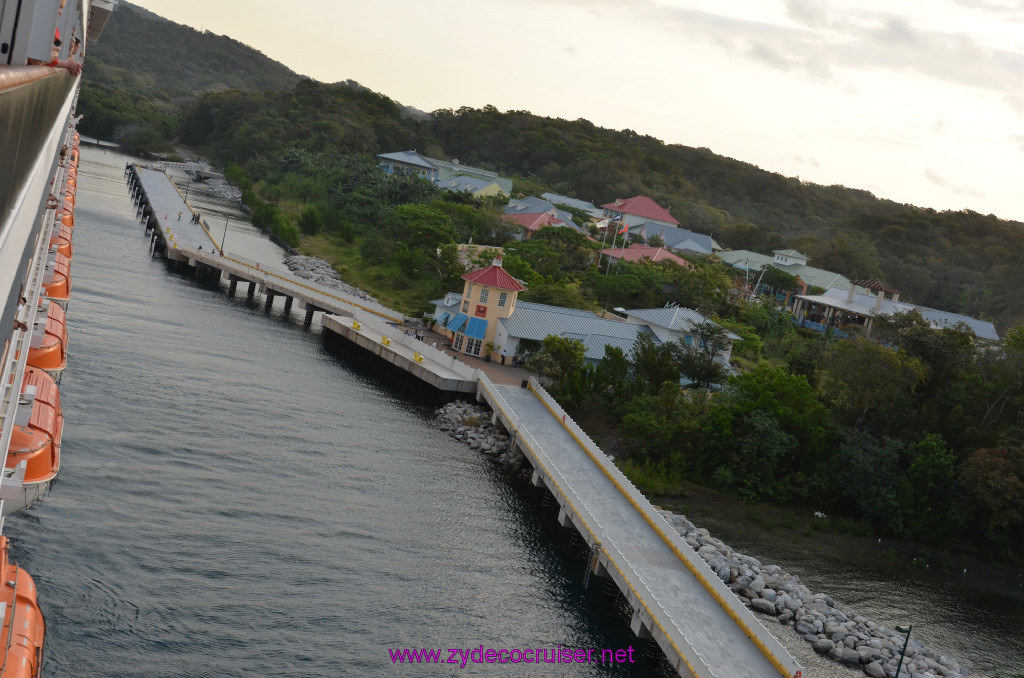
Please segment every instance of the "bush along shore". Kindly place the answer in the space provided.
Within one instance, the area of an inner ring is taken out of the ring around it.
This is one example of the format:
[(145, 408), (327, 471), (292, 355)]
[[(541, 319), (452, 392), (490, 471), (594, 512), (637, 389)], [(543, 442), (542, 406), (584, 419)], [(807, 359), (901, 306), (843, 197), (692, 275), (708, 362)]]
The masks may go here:
[[(846, 666), (858, 668), (873, 678), (891, 678), (895, 676), (905, 636), (856, 613), (824, 593), (814, 593), (799, 581), (799, 577), (783, 571), (778, 565), (763, 565), (755, 558), (739, 553), (709, 534), (707, 529), (697, 527), (683, 515), (661, 509), (660, 512), (686, 542), (753, 612), (776, 619), (779, 624), (810, 643), (816, 652)], [(491, 411), (480, 405), (456, 401), (439, 408), (437, 416), (441, 428), (453, 437), (467, 443), (471, 449), (494, 456), (502, 456), (514, 465), (524, 458), (520, 452), (509, 452), (509, 438), (490, 423)], [(926, 678), (955, 677), (982, 678), (957, 662), (926, 646), (918, 639), (910, 638), (900, 675), (909, 678)]]

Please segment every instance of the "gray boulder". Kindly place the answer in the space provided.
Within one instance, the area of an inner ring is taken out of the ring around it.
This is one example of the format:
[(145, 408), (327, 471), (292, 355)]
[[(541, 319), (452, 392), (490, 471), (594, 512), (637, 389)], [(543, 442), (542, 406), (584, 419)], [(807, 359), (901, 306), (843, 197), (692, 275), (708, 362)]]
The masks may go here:
[(872, 678), (885, 678), (886, 674), (882, 666), (877, 662), (871, 662), (864, 667), (865, 673)]
[(751, 599), (751, 608), (761, 613), (774, 616), (776, 612), (774, 603), (758, 598)]
[(827, 639), (818, 639), (812, 643), (812, 648), (820, 654), (827, 654), (835, 648), (835, 643)]
[(813, 624), (806, 621), (801, 620), (796, 623), (795, 627), (796, 632), (802, 635), (809, 634), (816, 634), (816, 630)]
[(860, 659), (860, 655), (857, 651), (847, 647), (842, 648), (842, 654), (840, 660), (842, 663), (854, 666), (858, 666), (861, 664)]

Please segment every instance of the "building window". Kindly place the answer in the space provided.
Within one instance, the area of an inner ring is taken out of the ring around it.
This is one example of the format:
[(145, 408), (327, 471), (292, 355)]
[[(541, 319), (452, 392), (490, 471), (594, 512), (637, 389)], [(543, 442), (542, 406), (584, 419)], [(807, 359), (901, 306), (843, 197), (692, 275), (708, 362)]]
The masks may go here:
[(485, 288), (481, 290), (480, 295), (479, 302), (483, 304), (487, 303), (489, 296), (489, 289)]
[(469, 300), (467, 299), (462, 302), (462, 309), (461, 307), (462, 312), (468, 312), (469, 306)]
[(454, 344), (453, 345), (455, 350), (461, 350), (465, 339), (465, 335), (458, 333), (455, 336)]
[(472, 294), (473, 286), (471, 283), (467, 283), (467, 286), (465, 294), (466, 298), (471, 298)]
[(501, 307), (505, 307), (506, 305), (508, 294), (507, 292), (502, 292), (499, 297), (498, 306)]
[(480, 354), (481, 344), (481, 340), (479, 339), (468, 338), (466, 344), (465, 354), (477, 356)]

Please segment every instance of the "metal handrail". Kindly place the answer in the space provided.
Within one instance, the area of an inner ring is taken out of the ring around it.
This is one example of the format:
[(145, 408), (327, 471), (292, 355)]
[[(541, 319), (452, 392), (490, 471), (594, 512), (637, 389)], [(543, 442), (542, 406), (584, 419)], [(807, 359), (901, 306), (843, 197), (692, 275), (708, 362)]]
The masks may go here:
[[(48, 204), (43, 217), (44, 223), (37, 236), (35, 251), (26, 282), (26, 314), (21, 320), (31, 329), (23, 331), (15, 329), (0, 376), (0, 450), (5, 456), (10, 444), (29, 350), (41, 290), (42, 278), (50, 251), (49, 243), (55, 220), (57, 207)], [(53, 185), (59, 187), (58, 192), (64, 189), (65, 167), (59, 163), (54, 176)], [(70, 140), (70, 127), (64, 131), (63, 143)], [(0, 485), (7, 476), (0, 473)], [(3, 525), (4, 518), (0, 517), (0, 531)], [(4, 501), (0, 499), (0, 513)]]
[(601, 450), (564, 411), (532, 376), (529, 383), (530, 388), (556, 419), (561, 418), (566, 431), (573, 437), (583, 450), (680, 560), (781, 675), (796, 675), (802, 668), (777, 639), (773, 636), (759, 623), (755, 627), (747, 623), (740, 615), (748, 612), (702, 558), (688, 557), (681, 548), (685, 543), (671, 527), (662, 515), (654, 510), (650, 503), (618, 468), (611, 464)]

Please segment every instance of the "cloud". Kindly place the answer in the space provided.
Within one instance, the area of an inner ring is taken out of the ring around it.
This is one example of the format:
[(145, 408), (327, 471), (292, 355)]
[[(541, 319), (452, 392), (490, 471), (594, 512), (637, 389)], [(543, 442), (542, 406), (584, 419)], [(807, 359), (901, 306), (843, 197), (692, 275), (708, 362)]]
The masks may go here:
[(1024, 13), (1024, 1), (1020, 0), (956, 0), (957, 5), (974, 10), (981, 10), (1001, 14), (1015, 14)]
[[(926, 27), (929, 16), (921, 9), (919, 16), (860, 8), (850, 1), (784, 0), (787, 18), (777, 22), (753, 20), (698, 8), (691, 0), (634, 0), (627, 4), (601, 0), (541, 0), (548, 3), (582, 7), (588, 5), (625, 8), (651, 31), (667, 31), (689, 41), (700, 39), (736, 57), (776, 69), (821, 78), (832, 78), (838, 71), (884, 71), (917, 74), (944, 82), (1005, 93), (1024, 91), (1024, 45), (1002, 50), (979, 28), (975, 34), (958, 31), (943, 31)], [(1012, 20), (1024, 21), (1024, 0), (945, 0), (933, 13), (946, 15), (955, 3), (961, 7), (956, 12), (978, 15), (980, 25), (992, 24), (996, 12), (999, 25)]]
[(775, 68), (782, 70), (789, 70), (793, 63), (790, 58), (776, 51), (772, 47), (756, 41), (747, 51), (748, 55), (756, 60)]
[(795, 21), (813, 27), (818, 27), (827, 25), (828, 21), (827, 6), (824, 2), (819, 2), (815, 0), (785, 0), (787, 11), (787, 15)]
[(563, 49), (564, 52), (568, 54), (576, 54), (577, 50), (577, 48), (572, 44), (567, 44)]
[(816, 168), (820, 168), (821, 166), (818, 160), (812, 156), (812, 157), (795, 156), (795, 160), (799, 163), (809, 165)]
[(944, 189), (960, 195), (964, 195), (972, 197), (981, 198), (985, 197), (985, 194), (967, 186), (952, 185), (943, 177), (936, 172), (929, 168), (924, 171), (924, 177), (937, 186)]
[(1019, 150), (1024, 154), (1024, 135), (1016, 135), (1011, 137), (1011, 141), (1016, 144)]

